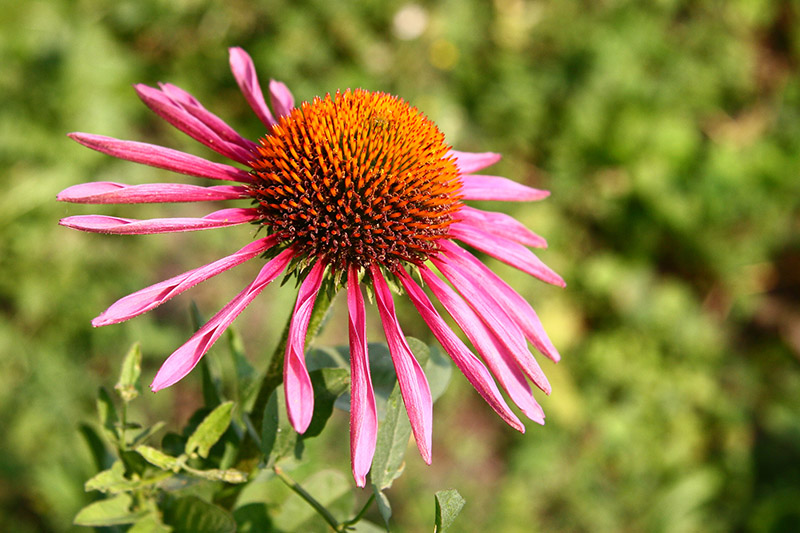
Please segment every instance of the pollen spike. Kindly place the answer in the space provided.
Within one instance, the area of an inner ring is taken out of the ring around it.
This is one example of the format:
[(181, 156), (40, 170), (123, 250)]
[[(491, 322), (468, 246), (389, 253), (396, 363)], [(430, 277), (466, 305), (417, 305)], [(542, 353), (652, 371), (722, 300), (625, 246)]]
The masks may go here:
[(256, 160), (252, 162), (254, 180), (248, 191), (259, 206), (264, 223), (284, 229), (299, 252), (310, 257), (324, 257), (333, 269), (345, 271), (351, 266), (365, 268), (378, 260), (391, 269), (403, 262), (422, 263), (432, 254), (438, 253), (437, 239), (448, 237), (448, 228), (461, 205), (457, 167), (442, 133), (423, 114), (400, 99), (384, 93), (350, 90), (314, 100), (294, 109), (279, 122), (261, 142)]

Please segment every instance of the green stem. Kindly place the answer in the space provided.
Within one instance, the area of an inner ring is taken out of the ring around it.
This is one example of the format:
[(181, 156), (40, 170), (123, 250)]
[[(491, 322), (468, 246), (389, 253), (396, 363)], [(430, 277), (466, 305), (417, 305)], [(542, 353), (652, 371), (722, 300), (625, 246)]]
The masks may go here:
[(289, 488), (297, 494), (316, 510), (335, 531), (341, 531), (339, 522), (332, 514), (309, 493), (301, 486), (284, 472), (279, 466), (274, 466), (273, 471)]
[(342, 529), (343, 531), (359, 522), (364, 516), (373, 502), (375, 498), (375, 494), (373, 492), (359, 512), (351, 519), (347, 521), (342, 524)]

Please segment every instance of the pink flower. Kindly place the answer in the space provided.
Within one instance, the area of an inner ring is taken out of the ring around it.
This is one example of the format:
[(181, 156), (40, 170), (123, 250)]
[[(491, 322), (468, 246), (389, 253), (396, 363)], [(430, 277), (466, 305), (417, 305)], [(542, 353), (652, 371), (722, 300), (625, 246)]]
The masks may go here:
[[(204, 187), (184, 184), (127, 185), (109, 182), (84, 183), (61, 191), (58, 200), (79, 203), (144, 203), (246, 200), (251, 207), (220, 209), (200, 218), (129, 219), (100, 215), (70, 216), (59, 224), (84, 231), (114, 234), (145, 234), (190, 231), (250, 223), (265, 227), (266, 234), (233, 254), (124, 297), (93, 320), (95, 326), (118, 323), (148, 311), (197, 284), (257, 256), (268, 258), (257, 277), (165, 361), (151, 384), (153, 392), (168, 387), (187, 375), (224, 331), (264, 287), (299, 262), (308, 268), (291, 270), (302, 279), (290, 326), (283, 371), (289, 420), (300, 434), (309, 427), (315, 399), (304, 357), (306, 332), (316, 297), (324, 283), (346, 288), (349, 319), (351, 370), (351, 460), (356, 484), (363, 486), (372, 461), (377, 436), (377, 417), (367, 355), (366, 318), (361, 284), (371, 285), (417, 445), (425, 462), (431, 462), (432, 399), (426, 377), (410, 349), (398, 321), (387, 277), (399, 282), (447, 353), (482, 397), (511, 427), (524, 432), (524, 426), (506, 403), (491, 374), (528, 418), (543, 424), (544, 413), (532, 395), (528, 379), (549, 395), (550, 386), (528, 347), (528, 341), (553, 362), (560, 359), (533, 309), (523, 298), (456, 241), (486, 253), (548, 283), (564, 286), (563, 280), (527, 248), (547, 246), (544, 240), (507, 215), (467, 207), (463, 200), (535, 201), (550, 194), (500, 177), (473, 174), (499, 160), (499, 154), (452, 151), (434, 124), (398, 97), (360, 90), (340, 92), (297, 107), (286, 85), (272, 80), (269, 85), (271, 112), (261, 90), (251, 58), (241, 48), (230, 49), (230, 63), (236, 82), (268, 133), (257, 143), (244, 138), (183, 90), (169, 84), (134, 87), (147, 107), (183, 132), (239, 165), (221, 164), (159, 146), (83, 133), (69, 134), (77, 142), (108, 155), (184, 174), (236, 184)], [(409, 271), (417, 273), (471, 341), (483, 362), (451, 330)]]

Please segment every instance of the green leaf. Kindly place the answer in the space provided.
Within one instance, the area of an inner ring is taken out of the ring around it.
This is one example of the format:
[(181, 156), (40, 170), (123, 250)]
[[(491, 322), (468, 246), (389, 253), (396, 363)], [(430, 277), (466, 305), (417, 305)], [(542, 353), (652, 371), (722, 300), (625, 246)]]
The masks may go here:
[(188, 496), (173, 500), (167, 503), (164, 514), (164, 522), (173, 527), (173, 533), (236, 533), (236, 524), (231, 514), (220, 507), (207, 502), (195, 496)]
[(393, 481), (402, 474), (404, 466), (404, 456), (411, 433), (411, 426), (406, 414), (399, 387), (396, 385), (387, 402), (386, 414), (383, 423), (379, 426), (375, 452), (372, 463), (371, 474), (372, 483), (379, 491), (391, 487)]
[(98, 501), (91, 504), (81, 509), (74, 520), (74, 525), (101, 527), (134, 523), (147, 514), (147, 511), (130, 511), (133, 500), (129, 494), (122, 493), (111, 498)]
[(294, 453), (298, 437), (290, 423), (286, 412), (285, 397), (283, 385), (279, 385), (271, 394), (264, 412), (262, 426), (262, 451), (267, 460), (267, 465), (272, 466), (277, 461)]
[(377, 504), (379, 512), (385, 523), (387, 531), (389, 528), (389, 523), (392, 513), (391, 505), (385, 493), (373, 485), (373, 492), (376, 498), (375, 500)]
[(172, 472), (161, 472), (154, 476), (138, 479), (130, 479), (125, 476), (125, 467), (122, 461), (117, 461), (110, 469), (100, 472), (85, 483), (84, 488), (87, 492), (95, 490), (113, 494), (131, 491), (159, 483), (172, 475)]
[(142, 353), (140, 345), (137, 341), (130, 349), (124, 359), (120, 376), (115, 389), (124, 402), (128, 403), (140, 395), (141, 389), (140, 382)]
[(127, 485), (131, 481), (124, 477), (125, 471), (124, 463), (118, 460), (113, 464), (111, 468), (103, 471), (90, 478), (84, 485), (84, 490), (87, 492), (95, 490), (106, 492), (119, 492), (125, 489), (117, 489), (118, 487)]
[(185, 453), (190, 456), (195, 453), (203, 458), (207, 458), (211, 448), (222, 436), (230, 425), (233, 405), (233, 402), (229, 401), (218, 406), (210, 413), (205, 418), (199, 425), (187, 441), (185, 448)]
[(97, 407), (99, 421), (104, 430), (106, 436), (115, 446), (119, 444), (119, 439), (117, 431), (117, 425), (119, 420), (117, 412), (112, 400), (106, 389), (101, 387), (98, 392)]
[(163, 470), (167, 470), (175, 472), (179, 471), (181, 467), (181, 461), (174, 457), (160, 451), (160, 450), (144, 445), (140, 445), (134, 450), (139, 454), (149, 463)]
[(451, 525), (462, 509), (466, 502), (456, 489), (435, 492), (435, 533), (444, 533)]
[(337, 398), (347, 391), (350, 385), (350, 371), (343, 368), (324, 368), (310, 372), (314, 395), (314, 408), (312, 419), (306, 432), (302, 435), (303, 439), (311, 438), (320, 434), (333, 412), (333, 408)]
[(128, 531), (127, 533), (170, 533), (174, 530), (170, 526), (164, 525), (158, 513), (150, 513), (136, 522)]

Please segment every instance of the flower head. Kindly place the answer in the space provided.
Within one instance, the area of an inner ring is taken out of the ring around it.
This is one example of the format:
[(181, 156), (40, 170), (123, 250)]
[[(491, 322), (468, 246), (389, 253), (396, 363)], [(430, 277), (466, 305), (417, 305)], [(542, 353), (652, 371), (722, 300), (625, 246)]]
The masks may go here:
[[(549, 283), (564, 286), (563, 280), (527, 248), (546, 246), (544, 240), (507, 215), (475, 209), (464, 204), (464, 200), (534, 201), (549, 194), (500, 177), (473, 174), (499, 160), (499, 154), (452, 151), (436, 126), (415, 108), (392, 95), (361, 90), (338, 92), (297, 106), (283, 83), (269, 82), (272, 112), (267, 105), (249, 56), (239, 48), (230, 49), (231, 68), (244, 96), (267, 130), (258, 143), (244, 138), (185, 91), (165, 83), (156, 88), (139, 85), (135, 89), (146, 105), (175, 127), (239, 165), (220, 164), (163, 147), (83, 133), (69, 134), (78, 143), (112, 156), (192, 176), (237, 183), (204, 187), (185, 184), (128, 185), (98, 181), (70, 187), (57, 195), (60, 201), (100, 204), (216, 201), (242, 199), (251, 207), (219, 209), (201, 218), (128, 219), (95, 215), (66, 217), (59, 224), (84, 231), (117, 234), (145, 234), (189, 231), (252, 223), (264, 228), (267, 234), (228, 256), (122, 298), (91, 322), (96, 326), (118, 323), (148, 311), (196, 284), (253, 258), (267, 258), (257, 277), (166, 360), (150, 385), (154, 392), (169, 386), (186, 376), (224, 331), (265, 286), (285, 273), (301, 276), (297, 300), (291, 319), (284, 363), (286, 404), (291, 423), (300, 434), (309, 427), (313, 411), (313, 391), (304, 356), (306, 334), (315, 301), (326, 279), (347, 292), (351, 369), (351, 459), (356, 483), (363, 487), (376, 445), (377, 415), (367, 356), (366, 315), (361, 285), (372, 288), (415, 439), (424, 461), (431, 461), (432, 400), (426, 377), (410, 349), (396, 315), (387, 277), (399, 283), (446, 352), (483, 398), (511, 426), (523, 432), (525, 427), (507, 405), (491, 374), (528, 419), (543, 424), (544, 413), (532, 395), (528, 380), (548, 394), (551, 388), (528, 346), (528, 341), (554, 362), (560, 359), (530, 304), (456, 241), (475, 248)], [(477, 357), (449, 327), (409, 271), (417, 274), (465, 334), (483, 360)]]

